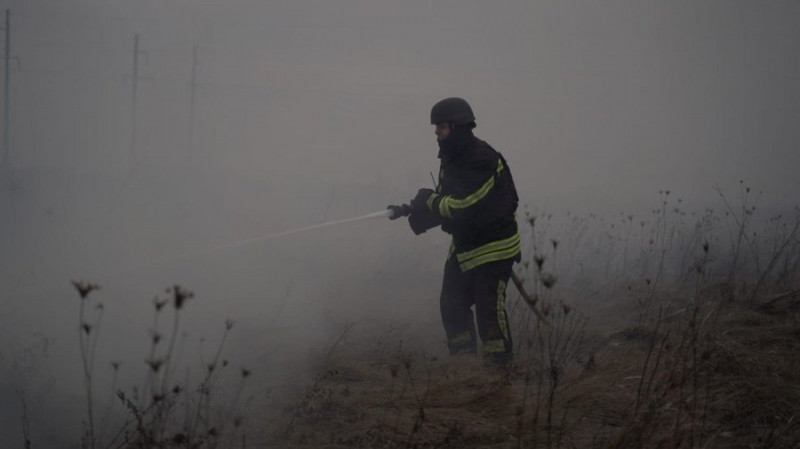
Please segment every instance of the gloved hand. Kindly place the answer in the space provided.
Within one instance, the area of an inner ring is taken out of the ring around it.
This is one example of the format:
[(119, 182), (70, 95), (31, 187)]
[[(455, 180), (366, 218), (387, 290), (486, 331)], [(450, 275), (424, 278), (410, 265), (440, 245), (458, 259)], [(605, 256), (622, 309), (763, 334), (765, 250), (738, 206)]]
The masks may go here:
[(442, 218), (429, 210), (423, 204), (423, 207), (418, 209), (414, 208), (408, 218), (409, 224), (413, 232), (417, 235), (424, 233), (427, 230), (440, 225), (443, 223)]
[(421, 188), (418, 192), (414, 199), (412, 199), (410, 203), (412, 208), (419, 210), (427, 209), (427, 205), (426, 203), (429, 198), (435, 192), (431, 189), (427, 188)]
[(398, 218), (410, 215), (413, 209), (410, 205), (406, 204), (401, 205), (390, 205), (386, 207), (391, 211), (389, 218), (390, 220), (394, 220)]

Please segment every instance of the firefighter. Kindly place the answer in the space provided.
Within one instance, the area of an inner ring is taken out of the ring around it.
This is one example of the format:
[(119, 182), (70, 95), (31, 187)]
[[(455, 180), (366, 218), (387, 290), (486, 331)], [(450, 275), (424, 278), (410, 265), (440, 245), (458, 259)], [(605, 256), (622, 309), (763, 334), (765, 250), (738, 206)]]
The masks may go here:
[[(520, 260), (520, 240), (515, 214), (518, 198), (508, 164), (502, 155), (473, 134), (475, 119), (471, 106), (463, 98), (447, 98), (435, 104), (430, 112), (430, 122), (434, 126), (439, 149), (440, 168), (436, 189), (421, 188), (411, 202), (408, 222), (416, 235), (438, 226), (453, 237), (445, 265), (440, 300), (441, 316), (451, 355), (477, 353), (477, 338), (480, 337), (482, 353), (490, 361), (505, 369), (509, 368), (513, 352), (512, 341), (505, 304), (506, 288), (514, 262)], [(391, 205), (392, 219), (407, 214), (409, 207)]]

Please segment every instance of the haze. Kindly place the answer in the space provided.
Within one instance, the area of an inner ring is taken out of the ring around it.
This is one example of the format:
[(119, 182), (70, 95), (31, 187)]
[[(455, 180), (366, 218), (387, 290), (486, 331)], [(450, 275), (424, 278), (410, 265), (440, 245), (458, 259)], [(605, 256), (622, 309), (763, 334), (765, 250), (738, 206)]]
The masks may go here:
[[(186, 309), (188, 339), (217, 338), (227, 317), (238, 321), (232, 356), (244, 364), (282, 370), (301, 362), (350, 322), (369, 329), (391, 324), (411, 328), (429, 351), (444, 351), (438, 316), (439, 273), (450, 241), (438, 230), (415, 238), (403, 221), (369, 220), (191, 257), (185, 254), (302, 226), (364, 215), (410, 199), (437, 172), (436, 145), (428, 114), (433, 103), (448, 96), (465, 97), (477, 115), (477, 134), (505, 155), (513, 171), (524, 209), (536, 213), (642, 213), (659, 204), (659, 191), (668, 190), (698, 211), (716, 204), (716, 186), (736, 197), (741, 180), (763, 194), (760, 204), (770, 210), (789, 210), (800, 203), (800, 62), (800, 4), (792, 1), (402, 1), (68, 1), (21, 0), (0, 2), (0, 9), (11, 11), (10, 130), (0, 189), (0, 375), (0, 435), (20, 439), (18, 391), (28, 391), (30, 413), (68, 409), (80, 380), (75, 343), (78, 300), (69, 280), (84, 279), (102, 285), (95, 297), (106, 305), (99, 361), (119, 359), (140, 370), (151, 318), (151, 299), (170, 285), (181, 284), (197, 294)], [(55, 424), (40, 417), (35, 426), (52, 441), (78, 441), (78, 416)], [(135, 35), (138, 39), (137, 78), (133, 78)]]

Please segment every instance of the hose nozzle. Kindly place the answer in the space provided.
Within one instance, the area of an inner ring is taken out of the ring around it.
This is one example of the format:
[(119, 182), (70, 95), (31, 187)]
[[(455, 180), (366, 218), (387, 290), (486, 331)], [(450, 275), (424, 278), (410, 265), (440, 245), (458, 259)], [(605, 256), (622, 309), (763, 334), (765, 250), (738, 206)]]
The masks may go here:
[(408, 204), (404, 204), (400, 205), (391, 205), (386, 208), (390, 211), (389, 219), (393, 220), (397, 219), (401, 217), (409, 216), (413, 210), (412, 206)]

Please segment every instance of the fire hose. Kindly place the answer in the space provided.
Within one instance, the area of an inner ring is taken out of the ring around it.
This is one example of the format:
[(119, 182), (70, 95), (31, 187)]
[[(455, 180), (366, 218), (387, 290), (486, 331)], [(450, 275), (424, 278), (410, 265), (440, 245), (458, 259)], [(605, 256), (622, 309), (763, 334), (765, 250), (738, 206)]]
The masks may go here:
[[(369, 219), (388, 218), (392, 220), (402, 217), (408, 217), (413, 211), (413, 207), (407, 203), (400, 206), (393, 206), (388, 209), (356, 217), (333, 221), (289, 230), (251, 238), (209, 248), (188, 252), (172, 258), (172, 261), (197, 256), (204, 254), (246, 246), (274, 239), (305, 232)], [(524, 285), (524, 281), (512, 270), (511, 279), (525, 302), (536, 316), (539, 321), (545, 325), (549, 324), (543, 313), (536, 307), (538, 299), (528, 293)]]

